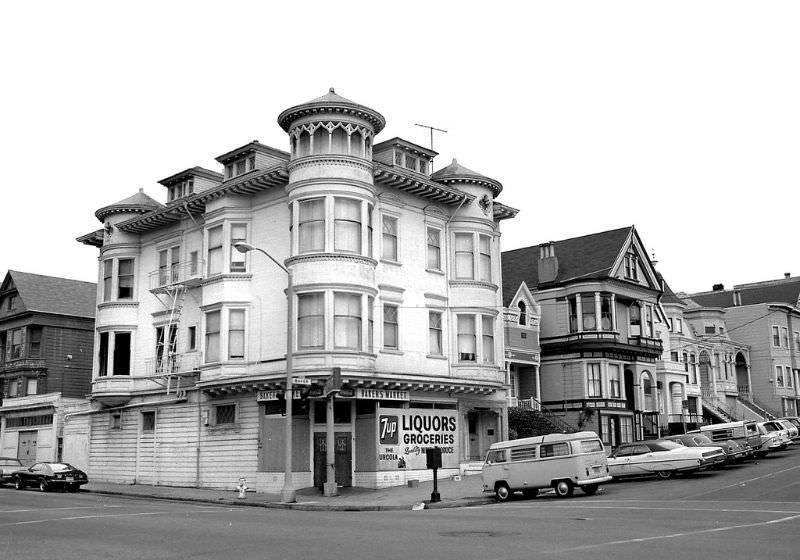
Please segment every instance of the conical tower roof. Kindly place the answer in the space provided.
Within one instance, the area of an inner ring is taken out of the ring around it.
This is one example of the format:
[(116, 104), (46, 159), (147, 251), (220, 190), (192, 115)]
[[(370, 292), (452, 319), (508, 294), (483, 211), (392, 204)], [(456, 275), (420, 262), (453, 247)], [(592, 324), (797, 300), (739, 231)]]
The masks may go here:
[(368, 121), (373, 128), (376, 135), (384, 128), (386, 122), (384, 117), (378, 112), (340, 96), (335, 92), (334, 88), (330, 88), (327, 94), (302, 104), (290, 108), (282, 112), (278, 117), (278, 124), (288, 133), (292, 123), (300, 117), (316, 113), (335, 113), (350, 114)]
[(95, 212), (95, 215), (101, 223), (110, 215), (118, 213), (137, 213), (142, 214), (164, 206), (143, 192), (141, 188), (137, 193), (123, 200), (111, 205), (101, 208)]
[(435, 181), (448, 184), (457, 183), (471, 183), (487, 187), (491, 189), (495, 198), (502, 190), (502, 184), (498, 181), (471, 170), (460, 164), (454, 158), (450, 165), (433, 173), (430, 177)]

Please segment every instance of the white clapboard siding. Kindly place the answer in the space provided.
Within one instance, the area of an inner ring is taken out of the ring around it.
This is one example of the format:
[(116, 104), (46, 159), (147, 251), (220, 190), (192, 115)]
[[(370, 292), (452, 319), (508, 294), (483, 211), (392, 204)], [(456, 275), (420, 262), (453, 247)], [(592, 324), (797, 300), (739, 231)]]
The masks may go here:
[(258, 443), (259, 405), (252, 396), (248, 397), (239, 401), (238, 422), (236, 428), (223, 428), (203, 427), (201, 445), (201, 486), (207, 487), (234, 488), (241, 476), (254, 482), (258, 465)]
[(136, 440), (138, 429), (137, 417), (130, 411), (122, 411), (122, 424), (121, 429), (110, 429), (110, 413), (91, 414), (91, 445), (88, 472), (90, 480), (125, 483), (133, 483), (135, 478), (136, 456)]

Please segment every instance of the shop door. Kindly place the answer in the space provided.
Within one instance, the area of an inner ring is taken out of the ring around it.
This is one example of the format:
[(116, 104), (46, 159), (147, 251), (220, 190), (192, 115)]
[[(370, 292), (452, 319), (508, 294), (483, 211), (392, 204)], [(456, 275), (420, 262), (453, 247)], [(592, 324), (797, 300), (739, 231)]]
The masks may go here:
[[(344, 487), (348, 487), (352, 486), (352, 467), (351, 444), (351, 434), (348, 432), (335, 432), (334, 437), (335, 450), (334, 454), (335, 480), (338, 486)], [(326, 434), (322, 432), (318, 432), (314, 434), (314, 485), (321, 490), (326, 479), (326, 457), (327, 453)]]
[(24, 466), (29, 466), (36, 462), (37, 458), (37, 443), (38, 431), (25, 431), (19, 432), (18, 451), (18, 457)]
[(480, 452), (480, 445), (478, 429), (478, 413), (474, 412), (468, 412), (467, 414), (469, 438), (469, 460), (474, 461), (480, 460), (481, 457)]

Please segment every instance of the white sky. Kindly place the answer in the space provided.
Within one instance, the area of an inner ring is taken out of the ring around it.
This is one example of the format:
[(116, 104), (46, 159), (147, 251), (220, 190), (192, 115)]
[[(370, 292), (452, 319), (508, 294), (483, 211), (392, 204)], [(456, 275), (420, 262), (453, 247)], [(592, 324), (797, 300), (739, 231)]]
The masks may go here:
[(521, 210), (517, 218), (502, 223), (504, 250), (634, 225), (673, 290), (693, 291), (800, 274), (797, 221), (800, 138), (800, 2), (679, 1), (497, 2), (243, 2), (95, 2), (73, 1), (5, 2), (0, 10), (0, 156), (4, 174), (0, 218), (0, 275), (8, 269), (96, 281), (97, 249), (77, 243), (74, 238), (99, 228), (94, 211), (143, 190), (158, 201), (166, 202), (166, 191), (156, 181), (194, 165), (220, 169), (213, 158), (252, 140), (288, 150), (288, 138), (275, 121), (280, 111), (324, 94), (332, 85), (340, 95), (383, 113), (388, 123), (378, 142), (396, 136), (427, 146), (430, 135), (415, 122), (448, 130), (434, 137), (437, 170), (456, 157), (462, 165), (501, 181), (505, 188), (498, 201)]

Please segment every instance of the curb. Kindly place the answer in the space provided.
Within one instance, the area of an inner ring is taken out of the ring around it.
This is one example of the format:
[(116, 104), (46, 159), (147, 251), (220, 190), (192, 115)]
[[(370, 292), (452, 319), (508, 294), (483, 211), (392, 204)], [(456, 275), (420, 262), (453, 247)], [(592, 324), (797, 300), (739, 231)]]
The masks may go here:
[[(261, 508), (306, 511), (336, 511), (359, 512), (394, 511), (410, 511), (414, 509), (413, 505), (387, 504), (383, 505), (369, 504), (360, 505), (356, 504), (330, 504), (308, 503), (262, 502), (223, 498), (213, 499), (189, 496), (181, 497), (141, 493), (129, 493), (121, 491), (89, 489), (81, 489), (81, 492), (106, 495), (170, 501), (203, 503), (232, 506), (263, 507)], [(427, 501), (422, 502), (425, 510), (434, 509), (449, 509), (463, 507), (471, 507), (493, 503), (494, 498), (478, 498), (453, 501), (445, 501), (434, 503)]]

